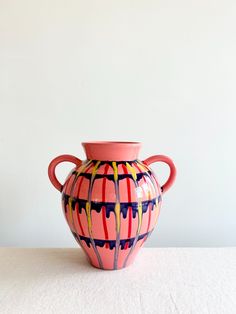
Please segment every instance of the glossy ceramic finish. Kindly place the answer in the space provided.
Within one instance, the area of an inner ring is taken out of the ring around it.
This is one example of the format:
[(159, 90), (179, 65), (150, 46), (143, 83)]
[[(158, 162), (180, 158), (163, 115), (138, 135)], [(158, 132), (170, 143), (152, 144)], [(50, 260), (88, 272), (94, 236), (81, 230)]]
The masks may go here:
[[(153, 156), (143, 161), (138, 160), (138, 154), (140, 147), (140, 143), (108, 142), (83, 143), (88, 160), (83, 161), (73, 156), (65, 155), (56, 158), (49, 164), (49, 177), (56, 188), (62, 192), (62, 205), (65, 217), (74, 237), (83, 249), (93, 266), (103, 269), (119, 269), (127, 266), (132, 263), (140, 248), (152, 232), (157, 222), (162, 202), (162, 195), (173, 183), (176, 173), (173, 162), (167, 156), (159, 155)], [(156, 161), (162, 161), (170, 165), (170, 176), (165, 185), (161, 188), (154, 174), (148, 165)], [(68, 176), (63, 186), (59, 182), (55, 175), (55, 168), (57, 164), (64, 161), (71, 161), (77, 165)]]

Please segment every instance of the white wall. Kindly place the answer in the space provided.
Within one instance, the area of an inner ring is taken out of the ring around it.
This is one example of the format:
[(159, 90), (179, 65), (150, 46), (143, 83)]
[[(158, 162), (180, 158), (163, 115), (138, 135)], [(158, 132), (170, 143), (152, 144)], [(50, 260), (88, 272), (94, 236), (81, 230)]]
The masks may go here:
[[(236, 157), (235, 139), (236, 123), (236, 2), (232, 0), (156, 0), (130, 1), (92, 0), (88, 1), (76, 0), (1, 0), (0, 5), (0, 86), (1, 111), (0, 132), (1, 161), (0, 166), (0, 246), (77, 246), (63, 218), (59, 194), (52, 186), (47, 177), (47, 166), (51, 159), (60, 154), (67, 153), (84, 158), (80, 141), (93, 140), (134, 140), (144, 142), (140, 158), (161, 153), (172, 157), (178, 169), (178, 177), (175, 185), (165, 196), (158, 226), (148, 242), (148, 246), (225, 246), (236, 245), (236, 199), (235, 195)], [(154, 166), (161, 182), (165, 180), (167, 169), (163, 166)], [(59, 169), (59, 178), (64, 178), (72, 165), (67, 164)]]

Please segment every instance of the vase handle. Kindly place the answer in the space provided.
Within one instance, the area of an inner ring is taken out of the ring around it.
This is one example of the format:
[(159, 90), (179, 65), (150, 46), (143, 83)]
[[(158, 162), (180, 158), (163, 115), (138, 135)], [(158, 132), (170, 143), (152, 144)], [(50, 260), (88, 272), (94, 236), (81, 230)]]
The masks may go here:
[(48, 168), (48, 175), (51, 182), (55, 188), (61, 192), (63, 188), (63, 186), (58, 180), (55, 173), (55, 169), (58, 164), (64, 162), (71, 162), (78, 166), (82, 163), (82, 161), (76, 157), (71, 155), (60, 155), (52, 160), (49, 165)]
[(162, 162), (166, 163), (169, 167), (170, 168), (170, 172), (169, 177), (164, 185), (162, 186), (161, 187), (162, 192), (164, 193), (171, 187), (175, 180), (176, 174), (176, 168), (173, 162), (169, 157), (162, 155), (154, 155), (144, 160), (143, 163), (147, 165), (147, 166), (155, 162)]

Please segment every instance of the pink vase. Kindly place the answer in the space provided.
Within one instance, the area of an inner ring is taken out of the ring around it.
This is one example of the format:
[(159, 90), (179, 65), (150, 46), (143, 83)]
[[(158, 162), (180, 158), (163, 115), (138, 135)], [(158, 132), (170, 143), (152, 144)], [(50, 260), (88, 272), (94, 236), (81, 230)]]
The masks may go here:
[[(162, 155), (156, 155), (141, 161), (137, 158), (142, 143), (134, 142), (84, 142), (83, 145), (87, 158), (84, 162), (72, 155), (64, 155), (56, 157), (50, 164), (48, 170), (49, 177), (54, 187), (62, 193), (62, 205), (65, 217), (73, 235), (86, 254), (91, 264), (98, 268), (111, 270), (124, 268), (132, 263), (138, 251), (152, 232), (157, 222), (162, 201), (162, 196), (173, 184), (176, 174), (176, 169), (171, 159)], [(164, 162), (170, 166), (170, 176), (164, 185), (160, 186), (153, 172), (148, 166), (154, 162)], [(58, 164), (65, 161), (74, 163), (75, 167), (70, 173), (63, 185), (56, 179), (55, 169)]]

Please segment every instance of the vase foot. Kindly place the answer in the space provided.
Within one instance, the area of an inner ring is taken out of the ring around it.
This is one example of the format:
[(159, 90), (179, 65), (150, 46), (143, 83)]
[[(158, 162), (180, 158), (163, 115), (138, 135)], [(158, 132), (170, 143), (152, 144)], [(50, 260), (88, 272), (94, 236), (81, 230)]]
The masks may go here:
[(119, 267), (116, 268), (118, 269), (105, 267), (103, 268), (99, 267), (98, 265), (91, 262), (90, 261), (90, 265), (95, 268), (101, 270), (109, 271), (113, 271), (122, 270), (129, 267), (129, 266), (133, 264), (133, 262), (130, 263), (125, 266)]

